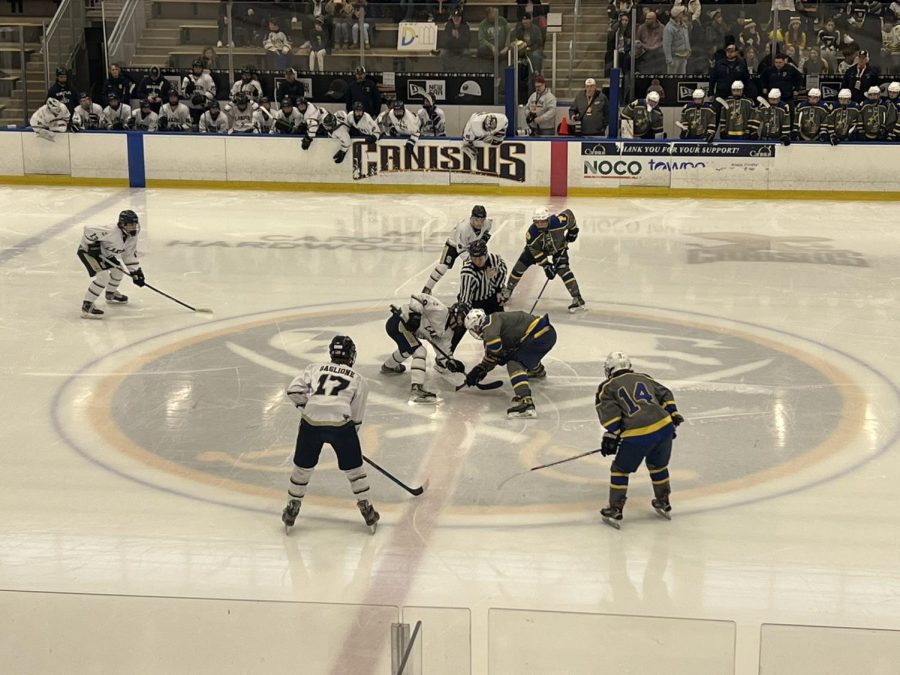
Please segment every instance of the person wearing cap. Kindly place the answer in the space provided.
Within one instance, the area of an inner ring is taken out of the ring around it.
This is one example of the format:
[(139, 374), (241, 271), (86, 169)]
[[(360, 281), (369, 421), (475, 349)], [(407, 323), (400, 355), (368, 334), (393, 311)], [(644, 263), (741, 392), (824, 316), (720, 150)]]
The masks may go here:
[(889, 115), (889, 120), (893, 120), (893, 126), (890, 127), (891, 131), (889, 132), (888, 139), (892, 141), (900, 140), (900, 82), (894, 81), (888, 85), (887, 91), (888, 91), (886, 101), (893, 110)]
[(688, 60), (691, 54), (689, 18), (684, 6), (676, 5), (671, 8), (670, 19), (663, 31), (662, 45), (668, 74), (685, 74)]
[(543, 37), (540, 28), (535, 24), (531, 13), (526, 12), (523, 16), (521, 21), (517, 25), (513, 34), (513, 40), (524, 43), (525, 47), (519, 51), (520, 58), (524, 56), (531, 63), (531, 71), (536, 74), (541, 74), (544, 59), (543, 50)]
[(103, 109), (103, 113), (101, 117), (101, 128), (112, 130), (124, 130), (131, 116), (132, 112), (130, 105), (122, 102), (117, 94), (114, 92), (109, 95), (107, 106)]
[(356, 66), (354, 79), (348, 87), (346, 98), (346, 110), (349, 112), (353, 110), (354, 103), (358, 101), (363, 102), (365, 111), (374, 119), (381, 113), (382, 99), (376, 82), (367, 75), (366, 69), (362, 66)]
[(510, 32), (509, 25), (505, 18), (501, 17), (496, 7), (487, 7), (485, 19), (480, 22), (478, 32), (478, 47), (477, 52), (480, 57), (493, 59), (497, 54), (503, 62), (508, 51), (510, 39)]
[(866, 92), (866, 100), (860, 107), (860, 114), (862, 122), (861, 131), (861, 140), (872, 141), (885, 141), (893, 130), (895, 119), (888, 120), (888, 115), (897, 108), (882, 99), (880, 87), (872, 85)]
[(805, 79), (800, 71), (791, 63), (787, 59), (786, 55), (782, 53), (777, 53), (774, 58), (772, 67), (766, 69), (760, 73), (760, 80), (763, 92), (766, 96), (773, 89), (779, 89), (781, 100), (790, 108), (793, 104), (795, 90), (802, 90), (805, 86)]
[(788, 28), (784, 35), (784, 44), (785, 48), (793, 46), (798, 54), (807, 48), (807, 36), (801, 25), (801, 16), (790, 16)]
[(305, 89), (303, 83), (297, 79), (297, 73), (295, 69), (290, 67), (284, 70), (285, 78), (279, 83), (277, 92), (276, 99), (280, 101), (286, 97), (290, 97), (296, 105), (296, 101), (305, 96)]
[(228, 132), (229, 126), (229, 121), (227, 116), (221, 111), (219, 102), (213, 99), (209, 104), (207, 109), (201, 116), (198, 125), (200, 133), (217, 133), (224, 134)]
[(609, 120), (609, 104), (605, 95), (598, 89), (594, 78), (587, 78), (585, 82), (585, 89), (577, 95), (573, 104), (569, 111), (570, 118), (577, 124), (576, 134), (583, 136), (606, 136)]
[(749, 125), (755, 109), (750, 99), (744, 96), (745, 85), (741, 80), (735, 80), (731, 86), (731, 95), (725, 101), (725, 107), (720, 110), (720, 138), (724, 140), (733, 140), (748, 139)]
[(647, 11), (644, 20), (636, 29), (636, 72), (653, 73), (660, 72), (664, 62), (663, 47), (663, 27), (657, 18), (657, 14), (653, 11)]
[(128, 128), (131, 129), (146, 132), (154, 132), (158, 130), (158, 115), (153, 112), (147, 99), (140, 100), (139, 107), (133, 110), (131, 118), (128, 121)]
[(99, 105), (93, 102), (89, 94), (85, 92), (81, 92), (79, 100), (79, 104), (72, 114), (71, 118), (73, 126), (77, 129), (95, 130), (100, 128), (100, 122), (103, 111)]
[[(621, 114), (622, 120), (623, 137), (628, 138), (654, 139), (663, 137), (664, 127), (663, 113), (659, 105), (660, 97), (656, 91), (650, 91), (645, 99), (637, 99), (624, 107)], [(631, 136), (627, 135), (630, 130)]]
[(168, 101), (161, 106), (159, 114), (158, 127), (160, 131), (179, 132), (190, 131), (192, 122), (189, 110), (185, 104), (181, 102), (177, 90), (171, 89), (168, 96)]
[(251, 101), (256, 102), (262, 94), (262, 86), (258, 79), (254, 78), (254, 70), (252, 66), (249, 65), (242, 67), (240, 79), (236, 80), (231, 88), (230, 93), (232, 100), (239, 93), (245, 93)]
[(790, 112), (788, 108), (781, 100), (781, 93), (776, 87), (768, 91), (767, 104), (758, 106), (749, 123), (750, 139), (767, 140), (777, 140), (786, 146), (790, 145), (791, 123)]
[(801, 102), (796, 106), (793, 127), (793, 139), (803, 141), (827, 141), (828, 137), (825, 127), (825, 123), (830, 109), (822, 102), (821, 91), (817, 88), (811, 88), (808, 92), (808, 101)]
[(429, 93), (422, 93), (422, 106), (417, 114), (421, 136), (432, 137), (446, 137), (446, 115), (443, 109), (439, 108), (435, 103), (433, 95)]
[(715, 108), (709, 103), (705, 102), (705, 92), (701, 89), (695, 89), (692, 93), (692, 100), (683, 107), (680, 121), (677, 125), (681, 129), (680, 138), (684, 139), (703, 140), (710, 144), (715, 139), (717, 114)]
[(881, 75), (879, 69), (869, 63), (869, 55), (867, 51), (861, 50), (857, 57), (856, 63), (852, 66), (844, 73), (841, 84), (842, 88), (849, 89), (854, 102), (860, 103), (864, 100), (866, 92), (873, 86), (879, 86), (881, 83)]
[(710, 73), (708, 91), (711, 97), (726, 99), (732, 91), (732, 85), (735, 81), (739, 81), (746, 85), (750, 83), (750, 75), (744, 60), (739, 58), (736, 44), (726, 45), (724, 58), (718, 59)]
[(843, 141), (851, 140), (857, 140), (860, 134), (862, 122), (858, 106), (852, 99), (852, 93), (850, 89), (845, 88), (838, 91), (838, 103), (833, 107), (826, 120), (826, 129), (830, 142), (833, 146)]
[(469, 54), (470, 36), (471, 32), (468, 23), (464, 22), (461, 8), (457, 8), (447, 22), (444, 31), (438, 36), (442, 60), (445, 68), (451, 72), (457, 69), (459, 65), (457, 60)]
[(535, 79), (535, 90), (528, 99), (525, 106), (525, 120), (531, 135), (542, 136), (553, 136), (556, 132), (556, 112), (557, 100), (547, 87), (544, 76), (538, 75)]
[(738, 37), (741, 47), (745, 50), (750, 47), (754, 47), (758, 49), (762, 46), (762, 35), (758, 32), (756, 22), (751, 19), (746, 21), (743, 25), (741, 32)]
[(169, 82), (161, 73), (159, 67), (153, 66), (150, 70), (149, 74), (143, 78), (135, 90), (135, 97), (141, 99), (146, 99), (150, 102), (150, 106), (153, 111), (158, 114), (161, 106), (168, 98), (168, 94), (171, 87)]

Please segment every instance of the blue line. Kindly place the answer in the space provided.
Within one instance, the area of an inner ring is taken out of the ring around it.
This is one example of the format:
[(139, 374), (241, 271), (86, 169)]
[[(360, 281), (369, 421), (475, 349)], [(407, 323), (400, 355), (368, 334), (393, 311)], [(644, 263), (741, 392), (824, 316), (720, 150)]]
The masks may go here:
[(144, 155), (143, 132), (131, 131), (127, 133), (127, 156), (128, 162), (129, 184), (131, 188), (146, 188)]

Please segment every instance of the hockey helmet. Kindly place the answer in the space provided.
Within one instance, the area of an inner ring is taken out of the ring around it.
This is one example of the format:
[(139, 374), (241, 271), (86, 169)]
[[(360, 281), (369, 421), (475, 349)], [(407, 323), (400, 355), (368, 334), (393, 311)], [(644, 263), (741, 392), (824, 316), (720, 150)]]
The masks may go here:
[(808, 99), (813, 102), (812, 99), (816, 99), (817, 102), (822, 97), (821, 91), (817, 88), (813, 88), (808, 91)]
[(50, 112), (54, 115), (60, 115), (62, 112), (64, 107), (61, 102), (57, 99), (52, 97), (47, 99), (46, 105)]
[(469, 333), (477, 340), (483, 340), (483, 336), (484, 328), (487, 322), (487, 316), (484, 310), (475, 308), (469, 311), (466, 316), (465, 321), (465, 326)]
[(220, 105), (218, 101), (219, 100), (214, 99), (209, 102), (208, 107), (209, 111), (219, 111), (220, 109)]
[(732, 91), (738, 90), (743, 91), (744, 89), (744, 84), (741, 80), (736, 80), (732, 83), (731, 88)]
[(405, 113), (405, 105), (403, 101), (396, 99), (391, 106), (395, 116), (398, 117), (402, 117)]
[(498, 125), (498, 122), (496, 116), (492, 114), (488, 114), (484, 119), (483, 126), (486, 131), (492, 131), (496, 129)]
[(483, 257), (487, 256), (488, 252), (487, 244), (481, 239), (477, 239), (470, 244), (468, 248), (468, 252), (471, 258), (479, 257)]
[(148, 99), (142, 99), (140, 102), (139, 106), (141, 109), (150, 108), (150, 103)]
[(252, 79), (253, 75), (253, 67), (249, 65), (242, 67), (241, 74), (241, 78), (245, 80), (245, 75), (247, 80)]
[(58, 78), (61, 76), (68, 76), (68, 72), (66, 68), (62, 67), (58, 67), (55, 72), (55, 76)]
[(881, 96), (881, 91), (880, 87), (873, 85), (868, 89), (866, 93), (866, 97), (873, 101), (879, 100)]
[(329, 355), (332, 362), (351, 366), (355, 363), (356, 353), (357, 355), (355, 344), (349, 336), (341, 335), (337, 335), (331, 341), (329, 345)]
[(281, 100), (281, 104), (280, 104), (282, 108), (292, 108), (293, 106), (293, 101), (291, 97), (290, 96), (286, 96)]
[(266, 104), (266, 105), (270, 104), (270, 100), (269, 98), (265, 96), (261, 96), (258, 102), (260, 106)]
[(706, 94), (704, 90), (697, 88), (699, 89), (695, 89), (692, 93), (692, 99), (696, 100), (697, 99), (703, 100), (705, 98)]
[(889, 94), (900, 94), (900, 82), (894, 81), (888, 85), (887, 90)]
[(449, 309), (447, 324), (449, 328), (461, 328), (465, 326), (466, 318), (472, 307), (467, 302), (455, 302)]
[(540, 222), (549, 221), (550, 217), (550, 213), (548, 209), (542, 206), (535, 209), (532, 216), (532, 219), (534, 223)]
[(838, 100), (845, 100), (849, 101), (852, 97), (852, 93), (851, 93), (850, 89), (844, 88), (839, 91), (837, 96)]
[(234, 104), (242, 111), (249, 105), (249, 99), (246, 93), (242, 92), (239, 92), (234, 95), (233, 100)]
[(656, 91), (650, 91), (647, 95), (646, 99), (649, 104), (656, 105), (660, 102), (660, 94)]
[(111, 103), (112, 101), (116, 101), (116, 102), (120, 101), (120, 98), (118, 93), (114, 91), (111, 91), (107, 96), (107, 101)]
[(472, 209), (471, 214), (471, 218), (483, 219), (487, 217), (486, 208), (482, 205), (475, 205)]
[(777, 101), (781, 99), (781, 92), (779, 88), (774, 88), (769, 91), (768, 96), (768, 100), (773, 101)]
[[(308, 104), (308, 102), (305, 96), (300, 96), (295, 99), (295, 104), (301, 111), (305, 111)], [(282, 104), (283, 107), (283, 101)]]
[(203, 61), (199, 59), (195, 59), (192, 63), (192, 69), (197, 68), (198, 68), (202, 69), (204, 64), (203, 65)]
[(140, 226), (138, 216), (134, 211), (129, 209), (130, 210), (123, 210), (119, 215), (117, 224), (120, 230), (127, 236), (136, 236), (140, 230)]
[(180, 96), (177, 90), (173, 88), (169, 92), (168, 97), (171, 103), (172, 99), (175, 99), (176, 101), (180, 100)]
[(337, 120), (334, 114), (329, 113), (324, 116), (321, 122), (322, 126), (326, 131), (331, 132), (335, 130), (337, 126)]
[(632, 371), (632, 363), (628, 355), (620, 351), (613, 351), (608, 354), (604, 362), (604, 371), (608, 379), (616, 373), (622, 371)]
[(422, 94), (422, 106), (426, 108), (430, 108), (434, 106), (434, 100), (433, 96), (429, 93), (426, 92)]

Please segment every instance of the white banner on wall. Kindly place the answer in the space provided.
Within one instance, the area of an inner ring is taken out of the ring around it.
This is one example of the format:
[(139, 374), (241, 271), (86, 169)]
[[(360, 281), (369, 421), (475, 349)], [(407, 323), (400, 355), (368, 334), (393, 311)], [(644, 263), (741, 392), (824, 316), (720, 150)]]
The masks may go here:
[(397, 42), (397, 49), (403, 51), (434, 51), (437, 47), (437, 41), (438, 29), (436, 25), (432, 23), (406, 22), (401, 22), (399, 26)]

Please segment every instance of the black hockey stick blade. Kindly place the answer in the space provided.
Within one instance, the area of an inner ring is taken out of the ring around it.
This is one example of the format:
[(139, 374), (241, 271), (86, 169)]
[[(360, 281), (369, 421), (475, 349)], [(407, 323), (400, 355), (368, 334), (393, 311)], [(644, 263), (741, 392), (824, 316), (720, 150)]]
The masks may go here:
[(414, 496), (418, 496), (422, 494), (427, 486), (427, 482), (422, 486), (414, 488), (407, 485), (367, 457), (363, 455), (363, 460), (385, 476), (390, 480)]
[[(502, 380), (495, 381), (483, 384), (479, 382), (474, 386), (480, 390), (491, 390), (496, 389), (502, 387), (503, 383)], [(465, 382), (456, 387), (456, 391), (459, 391), (468, 386)]]

